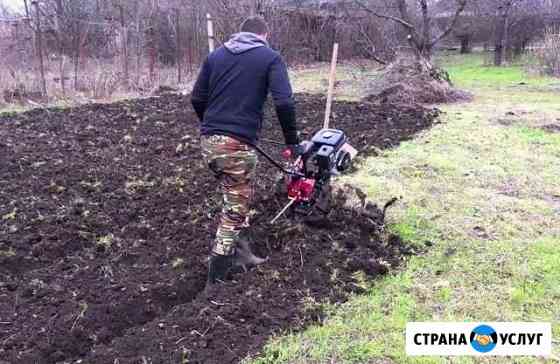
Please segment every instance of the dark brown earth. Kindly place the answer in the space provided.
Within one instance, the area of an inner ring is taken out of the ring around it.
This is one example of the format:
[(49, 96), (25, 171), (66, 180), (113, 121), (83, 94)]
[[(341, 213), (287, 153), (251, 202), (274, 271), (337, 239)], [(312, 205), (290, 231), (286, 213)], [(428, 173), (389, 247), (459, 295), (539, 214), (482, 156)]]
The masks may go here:
[[(233, 275), (233, 280), (204, 292), (207, 252), (214, 232), (219, 205), (215, 182), (200, 157), (196, 119), (186, 97), (168, 95), (156, 98), (85, 106), (67, 110), (47, 109), (0, 117), (0, 362), (24, 364), (76, 362), (107, 363), (235, 363), (258, 352), (271, 334), (287, 330), (298, 330), (323, 317), (318, 303), (344, 301), (350, 292), (360, 292), (357, 271), (371, 277), (384, 274), (413, 251), (397, 238), (384, 232), (382, 212), (371, 203), (351, 201), (346, 196), (360, 196), (347, 187), (340, 189), (335, 207), (322, 226), (306, 226), (284, 219), (273, 227), (267, 223), (285, 201), (269, 192), (277, 172), (261, 160), (251, 231), (255, 250), (271, 259), (263, 268)], [(363, 156), (395, 145), (431, 125), (437, 113), (423, 108), (339, 102), (334, 105), (334, 125), (346, 131)], [(298, 94), (300, 123), (308, 134), (322, 123), (324, 98)], [(266, 138), (280, 140), (271, 111), (267, 112)]]

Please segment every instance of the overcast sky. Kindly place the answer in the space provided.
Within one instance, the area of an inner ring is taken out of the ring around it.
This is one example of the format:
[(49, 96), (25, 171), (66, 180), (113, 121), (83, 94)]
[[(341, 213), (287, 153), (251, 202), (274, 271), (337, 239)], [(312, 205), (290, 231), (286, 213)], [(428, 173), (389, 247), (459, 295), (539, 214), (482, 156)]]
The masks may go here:
[(3, 5), (9, 8), (14, 10), (18, 10), (22, 8), (23, 6), (23, 1), (21, 0), (0, 0), (0, 5)]

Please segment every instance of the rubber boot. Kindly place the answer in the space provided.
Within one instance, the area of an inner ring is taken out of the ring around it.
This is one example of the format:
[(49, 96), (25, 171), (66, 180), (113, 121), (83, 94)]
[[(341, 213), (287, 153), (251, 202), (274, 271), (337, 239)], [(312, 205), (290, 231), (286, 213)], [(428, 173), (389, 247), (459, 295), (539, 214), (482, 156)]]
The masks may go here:
[(233, 266), (233, 263), (235, 259), (235, 255), (230, 255), (226, 256), (213, 253), (210, 255), (207, 281), (207, 285), (215, 284), (220, 281), (225, 281), (228, 273)]

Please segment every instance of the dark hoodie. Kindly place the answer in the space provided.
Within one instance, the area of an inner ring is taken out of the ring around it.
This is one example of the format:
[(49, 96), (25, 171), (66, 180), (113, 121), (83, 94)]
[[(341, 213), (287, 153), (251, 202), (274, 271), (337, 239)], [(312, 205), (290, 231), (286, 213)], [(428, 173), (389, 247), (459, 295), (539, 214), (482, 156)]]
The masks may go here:
[(203, 65), (192, 93), (192, 103), (202, 123), (201, 135), (227, 135), (247, 143), (256, 144), (262, 126), (263, 106), (269, 91), (272, 95), (285, 138), (286, 144), (298, 144), (295, 119), (295, 109), (292, 90), (289, 79), (286, 66), (280, 55), (269, 47), (266, 41), (252, 33), (237, 33), (228, 42), (208, 56)]

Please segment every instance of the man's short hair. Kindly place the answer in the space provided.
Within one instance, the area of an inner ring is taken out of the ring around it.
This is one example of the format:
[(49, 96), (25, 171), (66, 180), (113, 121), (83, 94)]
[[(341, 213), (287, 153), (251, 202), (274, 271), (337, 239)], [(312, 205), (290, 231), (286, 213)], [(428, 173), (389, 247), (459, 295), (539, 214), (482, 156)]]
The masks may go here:
[(242, 32), (248, 32), (261, 35), (268, 34), (269, 30), (268, 24), (262, 16), (253, 16), (246, 19), (242, 24), (240, 30)]

